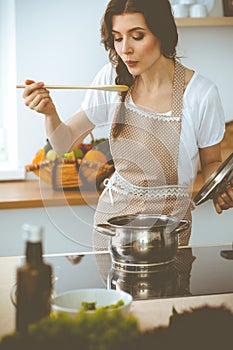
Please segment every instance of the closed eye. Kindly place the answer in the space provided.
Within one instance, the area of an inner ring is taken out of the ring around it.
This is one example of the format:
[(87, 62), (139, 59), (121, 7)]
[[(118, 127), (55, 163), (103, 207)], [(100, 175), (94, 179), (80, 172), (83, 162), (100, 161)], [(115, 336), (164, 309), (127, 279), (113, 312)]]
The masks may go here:
[(144, 33), (139, 33), (137, 36), (133, 36), (133, 39), (137, 41), (139, 41), (143, 39), (144, 37)]
[(119, 37), (121, 38), (118, 38), (114, 37), (114, 41), (117, 42), (121, 42), (123, 38)]
[[(136, 35), (132, 35), (132, 37), (135, 41), (139, 41), (143, 39), (145, 35), (143, 34), (145, 33), (140, 33)], [(114, 35), (114, 41), (116, 42), (120, 42), (124, 39), (121, 37), (115, 37)]]

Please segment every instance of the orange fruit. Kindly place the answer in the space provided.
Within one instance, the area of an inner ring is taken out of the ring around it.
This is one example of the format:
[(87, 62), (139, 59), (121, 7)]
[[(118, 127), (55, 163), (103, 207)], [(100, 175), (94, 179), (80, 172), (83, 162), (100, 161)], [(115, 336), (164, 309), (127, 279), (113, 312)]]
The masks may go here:
[(88, 151), (85, 155), (83, 159), (87, 161), (102, 163), (103, 164), (107, 162), (107, 159), (104, 153), (100, 151), (95, 149), (92, 149)]
[(88, 183), (93, 184), (96, 182), (96, 179), (99, 172), (101, 168), (107, 161), (105, 154), (100, 151), (95, 149), (91, 149), (85, 154), (83, 158), (80, 166), (82, 174), (85, 178)]
[(44, 148), (43, 148), (39, 150), (34, 158), (33, 157), (32, 164), (36, 164), (42, 162), (44, 159), (45, 161), (45, 152)]

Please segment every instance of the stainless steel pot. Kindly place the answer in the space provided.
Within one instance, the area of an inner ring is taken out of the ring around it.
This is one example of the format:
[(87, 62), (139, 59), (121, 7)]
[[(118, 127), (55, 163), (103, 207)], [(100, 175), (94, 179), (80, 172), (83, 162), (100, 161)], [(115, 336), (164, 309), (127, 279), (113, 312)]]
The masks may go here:
[(179, 220), (178, 218), (171, 216), (155, 214), (137, 214), (133, 215), (129, 215), (114, 217), (108, 220), (106, 224), (99, 224), (95, 226), (95, 230), (102, 234), (110, 236), (109, 249), (113, 261), (119, 262), (128, 265), (141, 264), (146, 265), (167, 263), (173, 261), (177, 251), (178, 245), (178, 234), (189, 228), (190, 224), (189, 220)]

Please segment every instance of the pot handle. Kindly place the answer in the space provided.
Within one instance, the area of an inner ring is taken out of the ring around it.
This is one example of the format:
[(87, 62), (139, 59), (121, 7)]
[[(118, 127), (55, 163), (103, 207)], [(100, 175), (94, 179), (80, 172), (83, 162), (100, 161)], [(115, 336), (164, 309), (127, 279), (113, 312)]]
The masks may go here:
[(116, 235), (116, 233), (114, 229), (108, 224), (98, 224), (94, 226), (94, 229), (98, 232), (102, 234), (107, 235), (112, 237)]
[(175, 227), (177, 228), (173, 231), (178, 234), (182, 232), (190, 227), (190, 221), (186, 220), (180, 220), (180, 223), (178, 227)]

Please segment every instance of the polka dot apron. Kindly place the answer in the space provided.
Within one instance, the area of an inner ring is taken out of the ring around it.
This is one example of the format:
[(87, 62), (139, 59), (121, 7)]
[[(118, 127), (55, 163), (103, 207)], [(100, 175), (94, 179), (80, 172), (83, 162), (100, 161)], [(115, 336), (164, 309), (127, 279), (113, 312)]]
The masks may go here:
[[(130, 89), (127, 95), (125, 103), (125, 118), (123, 127), (118, 137), (114, 139), (111, 130), (110, 137), (110, 145), (112, 156), (116, 170), (112, 177), (105, 181), (106, 188), (101, 195), (96, 211), (94, 220), (94, 224), (105, 223), (110, 218), (122, 215), (143, 213), (154, 214), (162, 214), (175, 216), (181, 219), (188, 219), (191, 223), (191, 201), (188, 187), (178, 185), (178, 162), (182, 116), (183, 97), (184, 85), (184, 72), (185, 68), (176, 60), (173, 87), (172, 108), (172, 112), (162, 115), (154, 113), (129, 103), (130, 95)], [(109, 238), (104, 235), (99, 233), (94, 230), (93, 235), (93, 242), (94, 250), (106, 250), (109, 243)], [(191, 228), (179, 234), (179, 245), (188, 245), (191, 229)]]

